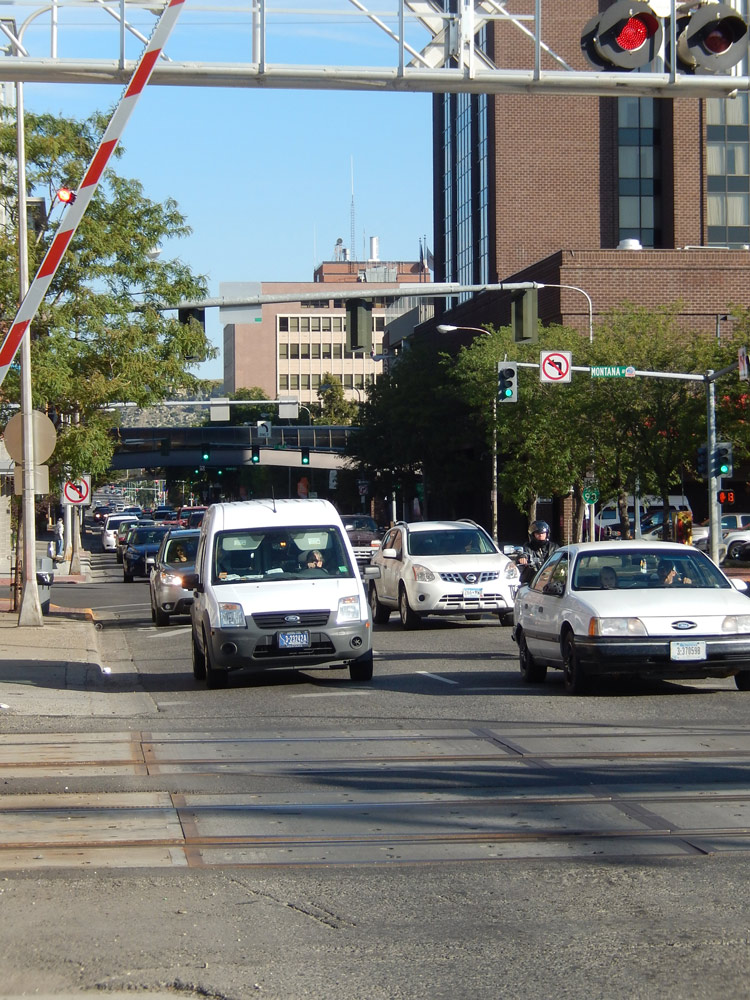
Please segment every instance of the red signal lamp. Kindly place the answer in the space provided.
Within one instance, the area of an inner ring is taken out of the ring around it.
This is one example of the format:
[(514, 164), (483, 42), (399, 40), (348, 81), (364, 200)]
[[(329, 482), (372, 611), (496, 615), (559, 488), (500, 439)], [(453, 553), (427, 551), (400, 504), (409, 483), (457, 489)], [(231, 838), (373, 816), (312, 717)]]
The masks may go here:
[(57, 191), (57, 195), (58, 200), (65, 204), (73, 204), (76, 199), (76, 194), (71, 188), (63, 187)]

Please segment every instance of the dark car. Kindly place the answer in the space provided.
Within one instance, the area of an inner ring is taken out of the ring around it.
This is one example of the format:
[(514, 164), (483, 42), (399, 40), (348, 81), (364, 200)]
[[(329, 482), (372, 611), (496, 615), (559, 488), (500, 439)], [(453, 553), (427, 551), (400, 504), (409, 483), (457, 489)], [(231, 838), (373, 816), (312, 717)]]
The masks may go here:
[(165, 533), (150, 575), (150, 595), (152, 620), (159, 627), (168, 625), (170, 616), (175, 615), (189, 614), (193, 599), (193, 590), (183, 587), (185, 574), (194, 572), (195, 560), (200, 532), (196, 530), (173, 529)]
[(379, 549), (381, 533), (376, 522), (372, 517), (362, 514), (344, 514), (341, 518), (353, 548), (359, 569), (369, 565), (373, 554)]
[(135, 577), (148, 577), (165, 534), (169, 529), (163, 526), (155, 525), (137, 525), (129, 534), (126, 547), (123, 553), (123, 578), (126, 583), (132, 582)]

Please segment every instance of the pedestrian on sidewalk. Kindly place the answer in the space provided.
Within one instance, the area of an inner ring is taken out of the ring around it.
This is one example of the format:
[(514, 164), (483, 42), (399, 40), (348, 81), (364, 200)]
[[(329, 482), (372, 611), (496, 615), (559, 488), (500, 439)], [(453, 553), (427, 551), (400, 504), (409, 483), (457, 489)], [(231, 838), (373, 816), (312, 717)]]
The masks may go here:
[(55, 544), (55, 553), (56, 559), (61, 560), (64, 555), (64, 522), (62, 517), (58, 517), (54, 530)]

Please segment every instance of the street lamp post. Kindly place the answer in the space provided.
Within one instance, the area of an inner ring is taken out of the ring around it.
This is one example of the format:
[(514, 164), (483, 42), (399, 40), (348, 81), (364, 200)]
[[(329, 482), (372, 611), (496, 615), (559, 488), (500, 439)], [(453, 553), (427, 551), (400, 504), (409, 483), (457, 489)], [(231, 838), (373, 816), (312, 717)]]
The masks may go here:
[[(492, 476), (490, 496), (491, 502), (492, 537), (498, 541), (498, 510), (497, 477), (498, 472), (497, 461), (497, 387), (494, 388), (492, 400)], [(442, 324), (437, 326), (438, 332), (447, 333), (463, 330), (476, 332), (486, 336), (491, 336), (490, 332), (483, 328), (479, 328)]]

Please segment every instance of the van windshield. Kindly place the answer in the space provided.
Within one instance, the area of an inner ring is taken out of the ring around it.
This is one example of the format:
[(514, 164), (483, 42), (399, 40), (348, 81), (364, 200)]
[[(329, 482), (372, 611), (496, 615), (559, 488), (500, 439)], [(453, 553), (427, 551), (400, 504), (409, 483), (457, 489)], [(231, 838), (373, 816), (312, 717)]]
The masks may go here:
[(258, 581), (271, 582), (281, 580), (319, 578), (343, 578), (357, 576), (352, 568), (339, 528), (334, 525), (286, 528), (251, 528), (217, 533), (214, 543), (212, 580), (215, 584)]

